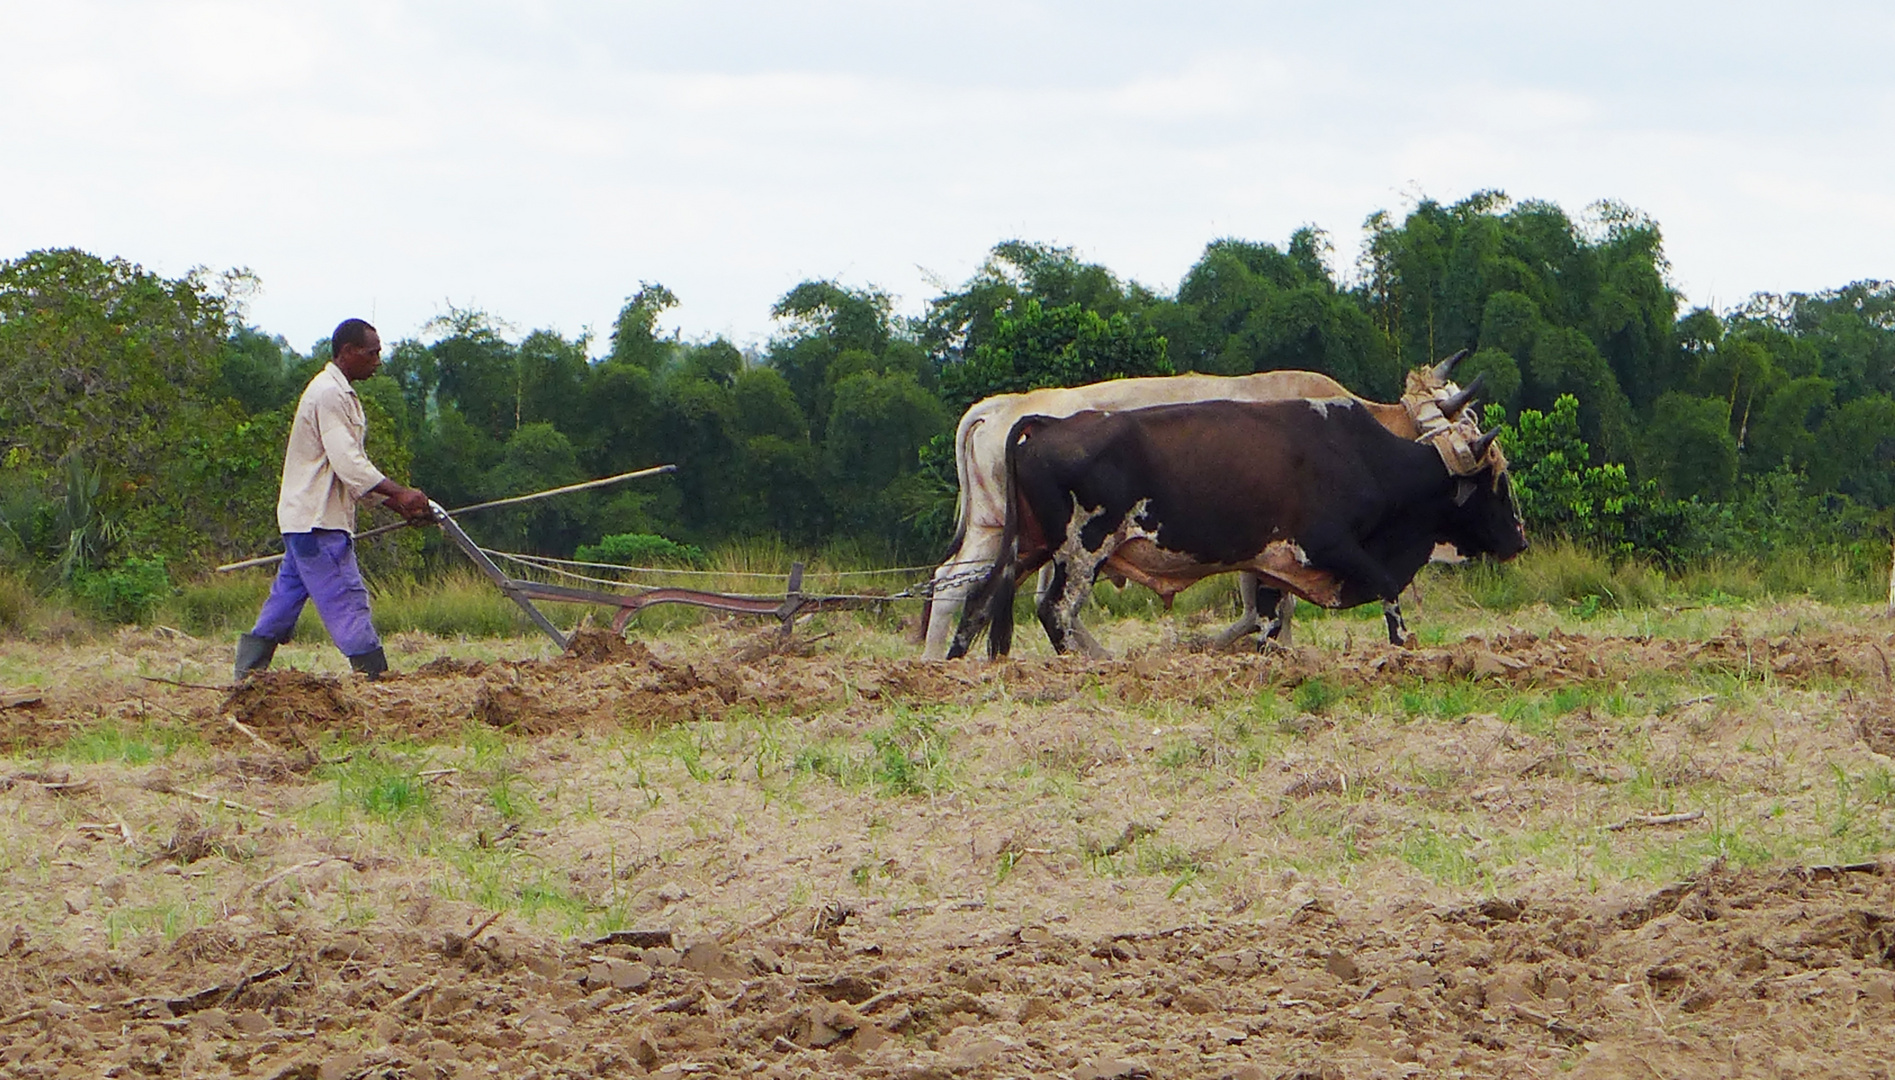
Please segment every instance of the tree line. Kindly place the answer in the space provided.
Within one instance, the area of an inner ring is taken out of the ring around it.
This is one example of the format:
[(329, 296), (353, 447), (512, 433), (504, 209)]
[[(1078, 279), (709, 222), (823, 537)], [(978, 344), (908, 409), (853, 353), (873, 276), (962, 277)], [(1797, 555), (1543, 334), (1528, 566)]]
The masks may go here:
[[(491, 313), (455, 309), (391, 348), (382, 376), (361, 384), (375, 460), (450, 507), (671, 461), (680, 471), (662, 480), (501, 513), (469, 525), (488, 545), (566, 557), (609, 536), (646, 535), (698, 547), (765, 533), (805, 547), (844, 543), (878, 556), (926, 560), (952, 528), (954, 421), (966, 406), (992, 393), (1186, 371), (1231, 374), (1290, 368), (1324, 371), (1363, 396), (1392, 401), (1405, 371), (1462, 348), (1473, 351), (1458, 377), (1485, 375), (1490, 409), (1529, 488), (1530, 525), (1670, 561), (1778, 542), (1865, 543), (1885, 530), (1895, 493), (1895, 284), (1867, 280), (1812, 294), (1760, 295), (1726, 312), (1686, 307), (1668, 278), (1659, 224), (1619, 203), (1597, 203), (1575, 219), (1555, 204), (1489, 193), (1368, 218), (1362, 259), (1345, 274), (1321, 230), (1300, 228), (1283, 243), (1214, 239), (1170, 294), (1129, 281), (1065, 248), (1021, 241), (999, 243), (972, 277), (904, 318), (884, 291), (825, 279), (798, 283), (771, 308), (779, 332), (756, 349), (664, 333), (660, 324), (678, 299), (660, 283), (641, 283), (601, 341), (544, 328), (520, 335)], [(0, 544), (13, 564), (60, 582), (158, 563), (176, 573), (271, 548), (280, 455), (297, 395), (328, 357), (327, 341), (305, 353), (242, 318), (246, 274), (157, 276), (121, 259), (45, 249), (0, 264)], [(428, 554), (418, 533), (373, 555), (383, 568), (419, 568)]]

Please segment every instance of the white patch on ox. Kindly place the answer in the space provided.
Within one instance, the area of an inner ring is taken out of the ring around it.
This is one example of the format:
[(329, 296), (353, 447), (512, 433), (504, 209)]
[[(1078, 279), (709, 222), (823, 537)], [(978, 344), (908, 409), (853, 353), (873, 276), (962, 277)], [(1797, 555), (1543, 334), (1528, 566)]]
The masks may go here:
[(1204, 566), (1198, 558), (1190, 554), (1165, 548), (1158, 541), (1158, 527), (1147, 522), (1150, 499), (1145, 499), (1135, 506), (1117, 530), (1116, 550), (1107, 561), (1107, 567), (1159, 594), (1168, 608), (1175, 595), (1204, 576)]
[(1326, 419), (1329, 407), (1354, 408), (1356, 404), (1355, 399), (1346, 397), (1331, 397), (1329, 398), (1312, 399), (1307, 402), (1318, 416)]
[(1277, 540), (1267, 545), (1253, 564), (1258, 571), (1282, 582), (1303, 597), (1325, 607), (1334, 608), (1340, 605), (1342, 583), (1335, 576), (1312, 567), (1306, 552), (1294, 541)]
[(1065, 569), (1066, 578), (1053, 613), (1054, 621), (1062, 640), (1070, 642), (1075, 637), (1079, 611), (1088, 595), (1098, 567), (1109, 558), (1116, 545), (1114, 535), (1105, 536), (1098, 552), (1090, 552), (1084, 546), (1081, 535), (1085, 527), (1104, 512), (1103, 505), (1095, 509), (1085, 509), (1074, 494), (1072, 514), (1068, 522), (1064, 541), (1054, 556), (1054, 562)]

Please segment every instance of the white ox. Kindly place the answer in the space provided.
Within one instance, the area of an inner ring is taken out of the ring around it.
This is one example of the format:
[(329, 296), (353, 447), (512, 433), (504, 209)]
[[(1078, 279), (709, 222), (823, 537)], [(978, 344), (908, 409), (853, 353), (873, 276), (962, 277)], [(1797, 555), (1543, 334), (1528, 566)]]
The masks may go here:
[[(1464, 392), (1447, 380), (1464, 351), (1434, 365), (1411, 372), (1400, 404), (1377, 403), (1356, 397), (1328, 375), (1306, 371), (1271, 371), (1242, 376), (1191, 375), (1119, 379), (1078, 387), (1048, 389), (990, 397), (970, 406), (956, 427), (955, 450), (959, 487), (956, 537), (952, 548), (933, 576), (932, 598), (925, 608), (925, 659), (945, 659), (954, 618), (999, 552), (1005, 517), (1005, 439), (1015, 422), (1030, 414), (1061, 418), (1085, 411), (1115, 411), (1210, 400), (1259, 402), (1303, 398), (1355, 397), (1387, 430), (1411, 439), (1418, 435), (1425, 415), (1455, 414), (1471, 400), (1474, 388)], [(1224, 644), (1258, 628), (1257, 585), (1254, 575), (1242, 574), (1240, 585), (1246, 608), (1239, 622), (1219, 636)], [(1081, 626), (1077, 628), (1085, 643), (1096, 646)], [(1285, 593), (1281, 603), (1287, 608), (1295, 599)]]

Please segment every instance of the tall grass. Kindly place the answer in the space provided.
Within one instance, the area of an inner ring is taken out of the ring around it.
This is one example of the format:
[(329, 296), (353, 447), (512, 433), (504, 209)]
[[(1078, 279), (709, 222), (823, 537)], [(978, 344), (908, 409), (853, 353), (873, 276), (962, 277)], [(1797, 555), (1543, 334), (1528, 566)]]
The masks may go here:
[[(1761, 558), (1717, 557), (1670, 574), (1636, 558), (1617, 561), (1565, 540), (1540, 541), (1513, 562), (1427, 566), (1417, 580), (1431, 606), (1507, 612), (1540, 604), (1583, 612), (1803, 598), (1839, 605), (1881, 600), (1887, 580), (1887, 557), (1875, 551), (1785, 550)], [(625, 573), (591, 571), (600, 577), (624, 579), (625, 585), (594, 585), (603, 591), (631, 591), (639, 585), (672, 585), (728, 594), (781, 595), (791, 563), (805, 561), (805, 592), (851, 594), (896, 592), (928, 576), (926, 570), (864, 574), (888, 566), (888, 554), (874, 545), (831, 544), (815, 552), (800, 550), (775, 537), (729, 542), (710, 551), (698, 573), (669, 569)], [(385, 632), (418, 631), (445, 637), (511, 637), (535, 632), (523, 613), (478, 571), (464, 565), (425, 577), (370, 581), (376, 625)], [(269, 588), (269, 573), (254, 572), (186, 581), (158, 608), (153, 621), (203, 637), (231, 636), (249, 627)], [(100, 629), (59, 592), (43, 595), (17, 573), (0, 570), (0, 638), (63, 639), (86, 636)], [(1107, 617), (1156, 618), (1164, 611), (1158, 597), (1143, 588), (1098, 583), (1091, 605)], [(1227, 575), (1203, 581), (1175, 598), (1175, 614), (1237, 611), (1236, 577)], [(691, 626), (722, 616), (698, 609), (667, 604), (641, 613), (633, 624), (647, 633)], [(539, 604), (557, 626), (571, 627), (588, 615), (603, 623), (611, 609), (586, 605)], [(321, 640), (324, 632), (312, 605), (297, 628), (299, 639)], [(1032, 620), (1032, 581), (1023, 582), (1017, 618)], [(1322, 617), (1306, 605), (1299, 617)]]
[(0, 572), (0, 632), (12, 636), (21, 635), (29, 628), (31, 618), (39, 604), (39, 599), (25, 580), (10, 572)]
[(1649, 607), (1663, 603), (1672, 589), (1661, 572), (1638, 560), (1612, 561), (1587, 548), (1560, 539), (1537, 544), (1507, 564), (1478, 559), (1457, 566), (1431, 566), (1425, 570), (1422, 585), (1432, 599), (1455, 606), (1506, 611), (1543, 603), (1559, 606), (1591, 603), (1599, 608), (1622, 609)]
[(180, 629), (199, 637), (219, 636), (246, 630), (253, 624), (259, 608), (269, 589), (270, 576), (262, 571), (230, 575), (213, 575), (181, 585), (174, 596), (160, 606), (155, 616), (155, 622)]
[(89, 638), (99, 630), (98, 624), (84, 614), (64, 592), (41, 593), (27, 577), (13, 570), (0, 570), (0, 637), (61, 641)]
[[(534, 628), (520, 608), (487, 579), (472, 569), (459, 569), (427, 581), (404, 580), (372, 587), (372, 602), (375, 625), (383, 632), (419, 631), (443, 637), (505, 637), (535, 632)], [(569, 625), (572, 621), (571, 605), (538, 605), (556, 624)]]
[(1430, 566), (1419, 579), (1431, 602), (1505, 612), (1542, 603), (1584, 609), (1633, 609), (1666, 605), (1803, 598), (1838, 604), (1870, 603), (1883, 597), (1889, 568), (1886, 560), (1865, 559), (1858, 553), (1815, 550), (1781, 551), (1764, 558), (1719, 556), (1670, 575), (1639, 559), (1612, 560), (1592, 550), (1563, 540), (1553, 540), (1537, 544), (1512, 562), (1473, 561), (1459, 566)]

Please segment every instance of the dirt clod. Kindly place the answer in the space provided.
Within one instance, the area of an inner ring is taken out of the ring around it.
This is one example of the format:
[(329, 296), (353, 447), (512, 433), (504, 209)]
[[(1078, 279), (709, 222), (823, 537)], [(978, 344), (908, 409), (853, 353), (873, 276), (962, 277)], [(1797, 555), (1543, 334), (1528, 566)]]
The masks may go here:
[(221, 830), (204, 827), (195, 814), (186, 814), (179, 822), (171, 838), (161, 845), (156, 859), (168, 860), (180, 866), (189, 865), (213, 854), (221, 853), (225, 848), (226, 840)]
[(652, 661), (650, 650), (642, 642), (627, 642), (622, 636), (604, 628), (582, 627), (571, 632), (562, 659), (587, 663), (642, 664)]
[[(363, 715), (362, 700), (338, 679), (291, 670), (256, 672), (228, 694), (218, 713), (232, 717), (272, 741), (291, 741), (296, 730), (334, 730), (354, 727)], [(223, 743), (244, 737), (240, 733), (229, 733), (216, 740)], [(217, 732), (213, 726), (207, 735)]]

